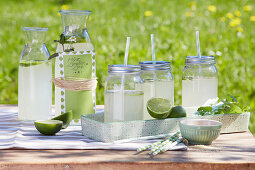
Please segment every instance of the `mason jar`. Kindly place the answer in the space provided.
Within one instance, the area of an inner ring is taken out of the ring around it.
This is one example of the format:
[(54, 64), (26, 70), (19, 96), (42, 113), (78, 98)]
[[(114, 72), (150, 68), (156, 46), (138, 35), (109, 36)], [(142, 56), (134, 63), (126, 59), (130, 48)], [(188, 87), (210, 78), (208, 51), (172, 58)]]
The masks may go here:
[(141, 67), (141, 76), (144, 82), (142, 86), (143, 86), (144, 96), (144, 105), (143, 120), (153, 119), (148, 112), (147, 109), (146, 105), (148, 100), (154, 97), (163, 98), (168, 99), (171, 103), (173, 107), (174, 103), (174, 79), (171, 73), (171, 69), (170, 62), (162, 61), (155, 61), (154, 63), (151, 61), (145, 61), (139, 63)]
[(187, 56), (185, 59), (185, 66), (183, 70), (182, 79), (182, 104), (186, 109), (188, 116), (191, 115), (190, 116), (196, 111), (198, 107), (205, 105), (213, 100), (217, 99), (218, 93), (218, 75), (217, 70), (215, 66), (215, 57), (211, 56), (201, 56), (201, 58), (200, 58), (196, 56)]
[(143, 100), (144, 94), (141, 86), (143, 82), (141, 76), (140, 77), (141, 71), (141, 67), (136, 65), (126, 65), (128, 66), (120, 65), (108, 65), (108, 76), (105, 83), (105, 93), (104, 116), (104, 122), (130, 121), (135, 120), (142, 120), (143, 110)]

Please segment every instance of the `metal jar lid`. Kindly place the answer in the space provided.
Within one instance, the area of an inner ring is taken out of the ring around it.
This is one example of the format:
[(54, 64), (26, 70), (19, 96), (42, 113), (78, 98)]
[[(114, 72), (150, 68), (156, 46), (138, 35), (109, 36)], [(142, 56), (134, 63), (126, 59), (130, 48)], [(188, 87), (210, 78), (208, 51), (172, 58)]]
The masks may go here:
[(152, 62), (154, 61), (142, 61), (144, 62), (139, 62), (139, 66), (140, 65), (142, 70), (171, 70), (170, 63), (171, 62), (163, 61), (155, 61), (155, 63)]
[(92, 11), (86, 10), (60, 10), (59, 12), (62, 16), (62, 14), (69, 15), (88, 15), (92, 13)]
[(200, 56), (202, 57), (194, 56), (188, 56), (186, 57), (185, 58), (185, 64), (213, 64), (217, 63), (215, 61), (215, 57), (213, 56)]
[(131, 73), (140, 72), (141, 70), (141, 66), (137, 65), (126, 65), (128, 66), (120, 65), (108, 65), (108, 73)]

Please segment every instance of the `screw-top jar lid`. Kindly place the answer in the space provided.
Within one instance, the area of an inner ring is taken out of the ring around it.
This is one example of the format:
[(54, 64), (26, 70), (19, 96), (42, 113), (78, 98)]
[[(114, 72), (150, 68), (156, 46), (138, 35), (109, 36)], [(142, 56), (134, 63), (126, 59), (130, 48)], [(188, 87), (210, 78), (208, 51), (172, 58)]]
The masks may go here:
[(139, 62), (139, 66), (140, 65), (142, 70), (171, 70), (170, 63), (171, 62), (163, 61), (155, 61), (155, 63), (152, 62), (154, 61), (142, 61), (144, 62)]
[(60, 10), (59, 12), (62, 16), (62, 14), (73, 15), (88, 15), (92, 13), (92, 11), (86, 10)]
[(131, 73), (140, 72), (141, 70), (141, 66), (137, 65), (126, 65), (128, 66), (120, 65), (108, 65), (108, 73)]
[(185, 59), (185, 64), (213, 64), (217, 63), (215, 61), (215, 57), (213, 56), (200, 56), (202, 57), (194, 56), (186, 56)]

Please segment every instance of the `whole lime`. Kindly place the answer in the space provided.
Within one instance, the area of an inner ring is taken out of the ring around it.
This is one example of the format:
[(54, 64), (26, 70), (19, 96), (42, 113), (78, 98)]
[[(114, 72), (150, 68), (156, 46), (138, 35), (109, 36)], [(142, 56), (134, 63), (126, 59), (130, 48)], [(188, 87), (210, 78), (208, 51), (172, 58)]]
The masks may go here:
[(186, 113), (185, 109), (181, 106), (176, 106), (172, 108), (169, 115), (168, 114), (168, 118), (175, 118), (186, 117)]

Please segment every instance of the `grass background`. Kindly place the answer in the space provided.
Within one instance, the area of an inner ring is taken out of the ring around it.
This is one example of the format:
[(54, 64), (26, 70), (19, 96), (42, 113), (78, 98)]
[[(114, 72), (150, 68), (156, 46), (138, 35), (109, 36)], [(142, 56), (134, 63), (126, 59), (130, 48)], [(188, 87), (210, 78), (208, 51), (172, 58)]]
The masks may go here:
[[(32, 26), (49, 27), (46, 44), (52, 54), (55, 52), (56, 46), (53, 42), (62, 33), (62, 23), (61, 18), (58, 14), (59, 9), (73, 9), (92, 10), (93, 12), (88, 21), (88, 30), (90, 34), (96, 50), (97, 74), (99, 81), (97, 92), (97, 104), (103, 104), (103, 98), (104, 84), (107, 74), (107, 65), (123, 63), (126, 36), (132, 36), (131, 41), (129, 60), (129, 64), (136, 64), (140, 61), (150, 60), (151, 56), (150, 49), (150, 34), (154, 32), (156, 39), (156, 60), (166, 60), (172, 62), (172, 70), (175, 80), (175, 104), (181, 104), (181, 79), (185, 56), (190, 55), (196, 55), (195, 34), (195, 30), (200, 30), (200, 36), (201, 50), (203, 55), (215, 55), (219, 77), (219, 97), (229, 94), (240, 97), (240, 102), (245, 105), (250, 105), (252, 113), (255, 111), (255, 60), (254, 56), (255, 42), (255, 24), (253, 16), (255, 15), (255, 0), (211, 0), (206, 1), (198, 0), (192, 1), (184, 0), (180, 1), (176, 0), (77, 0), (68, 0), (64, 1), (54, 0), (10, 0), (8, 1), (0, 1), (0, 41), (0, 103), (13, 104), (17, 104), (18, 100), (17, 96), (18, 90), (18, 66), (20, 54), (25, 44), (24, 37), (24, 33), (21, 29), (22, 26)], [(252, 114), (249, 127), (253, 134), (255, 133), (255, 118)], [(234, 14), (232, 19), (228, 13)], [(247, 5), (252, 9), (247, 11)]]

